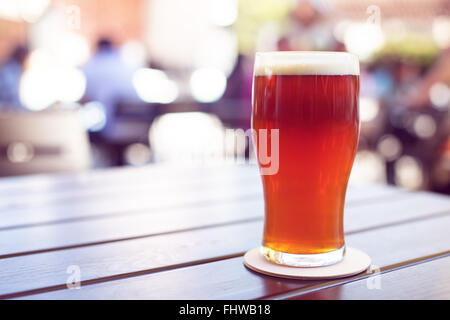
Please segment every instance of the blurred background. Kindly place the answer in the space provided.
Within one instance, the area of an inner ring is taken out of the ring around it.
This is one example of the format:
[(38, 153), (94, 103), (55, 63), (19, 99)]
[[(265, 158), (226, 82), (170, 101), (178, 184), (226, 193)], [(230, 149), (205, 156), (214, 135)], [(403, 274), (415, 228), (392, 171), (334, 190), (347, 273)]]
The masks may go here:
[(450, 194), (450, 139), (449, 132), (450, 80), (450, 0), (144, 0), (0, 0), (0, 176), (6, 176), (53, 172), (70, 172), (117, 166), (133, 166), (213, 160), (220, 161), (223, 154), (245, 159), (249, 148), (236, 148), (226, 129), (249, 129), (250, 123), (253, 58), (255, 51), (296, 50), (349, 51), (359, 56), (361, 63), (361, 94), (360, 103), (361, 133), (359, 148), (351, 178), (351, 184), (388, 183), (411, 189), (430, 190)]

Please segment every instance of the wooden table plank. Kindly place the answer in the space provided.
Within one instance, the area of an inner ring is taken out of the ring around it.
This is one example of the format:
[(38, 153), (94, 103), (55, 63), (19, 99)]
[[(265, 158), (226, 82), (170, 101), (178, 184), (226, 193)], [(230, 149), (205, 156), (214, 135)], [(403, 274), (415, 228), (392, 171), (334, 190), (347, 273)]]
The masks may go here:
[[(133, 188), (137, 185), (147, 184), (150, 186), (168, 182), (177, 184), (187, 181), (198, 182), (218, 178), (232, 178), (237, 177), (241, 178), (252, 177), (259, 180), (259, 172), (256, 165), (246, 165), (226, 164), (191, 166), (191, 167), (156, 164), (146, 166), (136, 167), (125, 167), (93, 170), (82, 173), (75, 173), (43, 174), (0, 178), (0, 198), (3, 197), (19, 199), (25, 196), (52, 194), (56, 198), (73, 195), (79, 192), (88, 194), (107, 190), (111, 191), (115, 190), (121, 192), (129, 188)], [(398, 188), (379, 185), (380, 188), (394, 190)], [(354, 188), (364, 193), (367, 186)]]
[(35, 207), (16, 210), (5, 210), (0, 216), (0, 229), (27, 227), (38, 224), (48, 224), (63, 223), (70, 221), (89, 219), (106, 218), (113, 216), (118, 216), (157, 212), (180, 208), (194, 207), (211, 204), (217, 204), (237, 201), (241, 199), (252, 198), (262, 202), (262, 190), (258, 182), (244, 184), (228, 182), (219, 184), (215, 187), (209, 187), (206, 183), (184, 189), (173, 188), (164, 192), (149, 191), (141, 194), (129, 194), (92, 200), (88, 199), (66, 203), (55, 204), (48, 206)]
[[(312, 286), (325, 285), (327, 281), (312, 281), (286, 280), (257, 274), (245, 268), (242, 262), (242, 257), (239, 257), (161, 272), (152, 273), (144, 275), (89, 285), (82, 285), (79, 290), (62, 290), (29, 296), (26, 298), (39, 299), (113, 299), (258, 299), (301, 289), (306, 290)], [(450, 245), (448, 234), (450, 223), (450, 215), (421, 221), (417, 221), (349, 235), (346, 239), (347, 244), (365, 251), (370, 255), (374, 264), (381, 267), (397, 264), (405, 261), (437, 254), (448, 254)], [(129, 252), (128, 261), (121, 257), (111, 261), (106, 265), (99, 265), (103, 250), (98, 250), (100, 257), (92, 257), (91, 264), (81, 265), (82, 279), (98, 278), (102, 268), (125, 268), (130, 271), (130, 265), (141, 271), (146, 260), (155, 261), (146, 244)], [(65, 266), (62, 270), (50, 271), (48, 275), (37, 274), (28, 268), (21, 270), (20, 274), (27, 275), (27, 279), (13, 279), (14, 274), (10, 274), (1, 281), (14, 281), (4, 285), (10, 289), (24, 288), (35, 276), (39, 276), (40, 286), (59, 276), (63, 281)], [(227, 237), (232, 247), (236, 238), (242, 238), (242, 241), (237, 241), (236, 251), (250, 249), (259, 243), (256, 236), (262, 230), (251, 224), (247, 224), (247, 229), (233, 230), (229, 229), (226, 234), (240, 235), (237, 237)], [(162, 249), (174, 255), (188, 253), (177, 247), (166, 247)], [(223, 250), (211, 238), (211, 233), (206, 233), (204, 240), (214, 242), (214, 253)], [(86, 257), (85, 253), (73, 251), (72, 257)], [(53, 261), (44, 255), (35, 255), (42, 261)], [(120, 247), (110, 249), (115, 252), (120, 252)], [(12, 269), (7, 265), (3, 265), (2, 270)], [(242, 224), (229, 228), (243, 228)], [(32, 259), (31, 255), (20, 259)], [(196, 248), (189, 256), (198, 252)], [(63, 250), (56, 254), (67, 254)], [(18, 265), (13, 260), (10, 265)], [(187, 261), (186, 256), (180, 261)], [(124, 245), (121, 241), (117, 246)], [(30, 266), (29, 262), (22, 265)]]
[[(402, 223), (408, 221), (427, 218), (434, 216), (450, 214), (450, 197), (426, 192), (416, 192), (407, 194), (394, 194), (394, 198), (387, 198), (372, 202), (368, 202), (362, 206), (346, 208), (344, 212), (344, 227), (349, 233), (357, 231), (359, 232), (365, 229), (377, 228), (390, 225)], [(360, 212), (361, 207), (370, 207), (370, 217)]]
[[(230, 170), (226, 176), (221, 176), (205, 180), (178, 182), (169, 181), (169, 184), (163, 185), (155, 184), (151, 187), (147, 185), (131, 188), (124, 188), (111, 194), (107, 192), (93, 195), (88, 192), (83, 196), (73, 190), (73, 198), (65, 198), (55, 201), (48, 200), (56, 195), (52, 191), (41, 202), (39, 193), (23, 194), (17, 199), (18, 203), (14, 203), (9, 207), (0, 209), (0, 229), (22, 227), (34, 224), (57, 223), (69, 220), (102, 217), (102, 216), (131, 214), (138, 212), (165, 209), (180, 206), (200, 205), (205, 202), (230, 201), (250, 196), (262, 199), (262, 188), (259, 176), (253, 176), (253, 169), (249, 168), (248, 175), (236, 175)], [(405, 193), (405, 191), (397, 188), (374, 185), (366, 188), (350, 188), (347, 198), (347, 203), (368, 201), (373, 199), (391, 197), (399, 193)], [(0, 193), (0, 199), (8, 200), (9, 196)], [(102, 188), (96, 191), (104, 191)]]
[[(39, 224), (53, 224), (86, 219), (101, 219), (108, 216), (143, 214), (183, 208), (238, 201), (242, 199), (253, 198), (257, 201), (262, 202), (262, 188), (259, 181), (252, 183), (245, 184), (237, 183), (233, 184), (229, 183), (225, 186), (213, 187), (208, 185), (192, 186), (185, 191), (179, 190), (172, 190), (167, 194), (160, 192), (144, 193), (140, 195), (132, 195), (128, 194), (99, 199), (85, 199), (68, 203), (62, 203), (43, 206), (0, 211), (0, 231), (6, 229), (28, 227)], [(346, 206), (359, 202), (377, 201), (407, 194), (405, 190), (394, 188), (386, 188), (382, 186), (374, 185), (362, 190), (358, 188), (350, 188), (347, 197)]]
[(92, 244), (137, 238), (142, 238), (167, 233), (180, 232), (223, 225), (240, 223), (247, 221), (261, 221), (263, 207), (261, 202), (249, 201), (241, 201), (237, 203), (226, 203), (217, 205), (183, 209), (178, 209), (173, 212), (163, 212), (146, 215), (126, 216), (90, 221), (79, 221), (63, 224), (47, 225), (30, 228), (7, 230), (0, 232), (0, 245), (2, 252), (0, 259), (19, 254), (28, 254), (38, 251), (67, 249), (67, 247), (88, 246)]
[[(259, 199), (248, 198), (238, 201), (169, 210), (158, 211), (133, 215), (108, 216), (103, 219), (71, 221), (67, 223), (57, 224), (38, 225), (30, 228), (8, 229), (0, 231), (0, 258), (21, 254), (27, 254), (49, 250), (56, 250), (74, 246), (84, 246), (96, 243), (109, 242), (140, 237), (146, 237), (167, 232), (180, 231), (252, 220), (263, 220), (263, 202)], [(378, 227), (391, 223), (397, 223), (402, 221), (450, 212), (450, 200), (427, 194), (408, 194), (391, 198), (390, 202), (360, 203), (347, 207), (345, 213), (344, 225), (346, 232), (354, 232), (362, 229)]]
[(350, 299), (354, 300), (393, 299), (450, 299), (450, 256), (435, 259), (405, 268), (395, 269), (391, 271), (372, 275), (371, 277), (321, 290), (296, 297), (296, 299), (336, 299), (343, 300)]
[[(0, 212), (4, 212), (7, 210), (21, 208), (33, 208), (71, 202), (76, 202), (82, 200), (111, 200), (112, 197), (131, 195), (146, 195), (154, 193), (161, 194), (166, 194), (172, 191), (187, 191), (192, 187), (196, 186), (213, 188), (217, 185), (219, 187), (241, 184), (248, 182), (261, 185), (260, 178), (257, 169), (253, 167), (240, 168), (229, 167), (217, 168), (213, 168), (191, 171), (181, 172), (175, 176), (173, 172), (166, 176), (144, 173), (139, 177), (122, 178), (122, 180), (109, 180), (107, 175), (102, 183), (91, 185), (87, 182), (75, 183), (64, 188), (44, 187), (38, 190), (18, 192), (17, 191), (11, 192), (5, 191), (0, 193)], [(0, 186), (4, 185), (0, 180)]]
[(209, 174), (227, 175), (231, 173), (239, 175), (249, 172), (257, 177), (258, 169), (256, 165), (248, 165), (230, 164), (179, 166), (159, 164), (152, 164), (150, 165), (136, 167), (132, 166), (126, 166), (118, 168), (99, 169), (78, 173), (63, 173), (41, 174), (11, 177), (2, 177), (0, 184), (0, 194), (14, 195), (32, 192), (67, 192), (67, 188), (76, 190), (85, 188), (102, 189), (106, 187), (110, 184), (119, 184), (123, 186), (132, 185), (138, 182), (144, 182), (150, 180), (157, 182), (168, 180), (173, 180), (177, 181), (184, 178), (195, 180), (207, 178)]

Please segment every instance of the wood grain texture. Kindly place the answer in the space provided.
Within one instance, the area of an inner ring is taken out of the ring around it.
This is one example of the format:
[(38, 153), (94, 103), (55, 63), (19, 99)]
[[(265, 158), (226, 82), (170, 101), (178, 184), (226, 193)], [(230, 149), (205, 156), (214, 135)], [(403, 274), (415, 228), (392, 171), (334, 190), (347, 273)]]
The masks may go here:
[(186, 188), (174, 187), (169, 190), (155, 192), (150, 190), (139, 194), (120, 194), (106, 198), (96, 199), (84, 199), (67, 203), (54, 204), (35, 208), (27, 208), (4, 210), (0, 217), (0, 230), (16, 228), (32, 227), (37, 225), (65, 223), (68, 221), (101, 219), (129, 215), (135, 215), (192, 207), (197, 207), (205, 205), (233, 202), (243, 199), (252, 198), (262, 202), (262, 191), (259, 187), (259, 182), (243, 184), (238, 182), (232, 183), (224, 183), (219, 181), (212, 187), (207, 184), (190, 186)]
[[(242, 173), (231, 170), (226, 176), (223, 171), (217, 178), (212, 171), (209, 179), (198, 179), (174, 182), (170, 178), (164, 185), (155, 182), (140, 184), (136, 182), (136, 186), (127, 188), (123, 187), (108, 189), (108, 183), (103, 187), (96, 186), (93, 194), (87, 185), (84, 192), (77, 190), (64, 191), (64, 195), (71, 194), (71, 198), (64, 197), (58, 200), (59, 193), (53, 191), (43, 195), (39, 192), (19, 195), (16, 200), (20, 204), (12, 204), (8, 207), (0, 209), (0, 230), (27, 227), (39, 224), (49, 224), (64, 223), (68, 221), (103, 218), (109, 216), (140, 214), (182, 207), (193, 207), (213, 203), (235, 201), (245, 198), (255, 198), (262, 202), (262, 188), (259, 176), (255, 176), (252, 167), (246, 170), (241, 169)], [(401, 194), (407, 194), (404, 190), (377, 185), (363, 188), (349, 188), (346, 204), (384, 199)], [(0, 200), (11, 201), (10, 196), (0, 193)]]
[(292, 299), (348, 300), (400, 299), (404, 300), (425, 299), (450, 299), (450, 258), (447, 254), (447, 256), (411, 266), (406, 268), (395, 269), (389, 272), (375, 273), (365, 279), (358, 280), (353, 282), (324, 289), (303, 295), (298, 296)]
[[(82, 285), (81, 290), (63, 290), (29, 296), (38, 299), (56, 298), (67, 299), (95, 299), (100, 297), (107, 299), (257, 299), (309, 287), (322, 282), (315, 281), (286, 280), (257, 274), (243, 267), (242, 257), (239, 257), (161, 272), (152, 273), (152, 269), (148, 269), (148, 275), (128, 277), (124, 279), (89, 285)], [(364, 251), (370, 255), (374, 264), (380, 267), (447, 251), (450, 246), (447, 232), (450, 227), (450, 215), (431, 219), (413, 222), (352, 234), (346, 237), (346, 244)], [(119, 242), (109, 247), (110, 253), (104, 248), (88, 261), (81, 263), (88, 255), (83, 251), (87, 248), (62, 251), (54, 254), (54, 260), (64, 261), (71, 251), (71, 257), (80, 264), (82, 279), (86, 280), (124, 271), (139, 270), (153, 266), (158, 257), (165, 259), (170, 257), (173, 262), (187, 260), (185, 254), (192, 258), (199, 258), (200, 247), (194, 244), (194, 250), (180, 250), (180, 243), (172, 247), (158, 244), (161, 254), (155, 256), (149, 249), (148, 243), (135, 243), (135, 247), (126, 246), (126, 242)], [(60, 265), (59, 270), (48, 266), (48, 274), (42, 274), (41, 263), (51, 261), (49, 256), (41, 255), (20, 257), (20, 261), (25, 268), (1, 278), (2, 293), (22, 290), (54, 283), (57, 273), (60, 281), (66, 279), (65, 271), (68, 263)], [(229, 234), (224, 239), (218, 229), (211, 232), (205, 231), (203, 240), (196, 234), (197, 244), (211, 241), (213, 249), (209, 256), (226, 252), (221, 244), (225, 241), (225, 248), (233, 248), (236, 252), (245, 251), (258, 245), (262, 224), (248, 223), (245, 228), (242, 224), (230, 228), (223, 233)], [(16, 263), (13, 258), (2, 260), (12, 265), (2, 264), (2, 270), (11, 270)], [(118, 254), (122, 250), (127, 251), (121, 256), (110, 257), (113, 252)], [(27, 279), (19, 278), (18, 274), (27, 275)], [(40, 257), (37, 262), (34, 257)], [(214, 237), (216, 233), (220, 239)], [(426, 234), (426, 237), (417, 236)], [(165, 236), (165, 241), (170, 240)]]
[(41, 184), (29, 189), (26, 188), (26, 180), (21, 180), (25, 190), (6, 190), (2, 192), (3, 180), (0, 184), (0, 213), (11, 209), (48, 207), (52, 205), (65, 204), (82, 200), (96, 201), (101, 200), (111, 200), (111, 198), (153, 194), (167, 194), (173, 190), (187, 191), (192, 187), (212, 187), (233, 184), (243, 184), (247, 181), (260, 184), (260, 179), (256, 167), (226, 167), (215, 168), (211, 167), (199, 168), (195, 170), (177, 170), (166, 172), (162, 172), (151, 170), (143, 170), (139, 176), (135, 174), (123, 178), (123, 173), (113, 179), (107, 175), (102, 175), (92, 182), (92, 177), (88, 175), (81, 175), (79, 181), (60, 187), (56, 182), (60, 180), (55, 176), (56, 186), (49, 183), (49, 187)]
[(254, 176), (258, 174), (258, 170), (256, 166), (252, 165), (237, 165), (233, 164), (227, 165), (193, 166), (177, 166), (158, 164), (159, 165), (152, 164), (152, 165), (136, 167), (128, 166), (117, 168), (99, 169), (78, 173), (42, 174), (12, 177), (1, 177), (0, 192), (7, 195), (22, 194), (32, 192), (40, 192), (45, 193), (50, 191), (65, 192), (69, 189), (76, 190), (86, 188), (104, 188), (105, 184), (114, 184), (131, 185), (137, 182), (147, 181), (177, 180), (181, 177), (193, 179), (203, 179), (206, 175), (205, 173), (211, 174), (212, 170), (222, 175), (221, 170), (226, 175), (232, 172), (241, 174), (243, 172), (253, 172)]
[[(132, 215), (107, 216), (103, 219), (87, 219), (72, 221), (67, 223), (40, 225), (30, 228), (9, 229), (0, 231), (0, 259), (18, 255), (30, 254), (50, 250), (59, 250), (75, 246), (85, 246), (97, 243), (113, 242), (132, 238), (145, 237), (170, 232), (187, 230), (251, 220), (262, 220), (264, 211), (261, 199), (249, 199), (238, 201), (168, 210), (163, 210)], [(450, 200), (437, 198), (427, 194), (406, 194), (383, 202), (367, 203), (361, 202), (345, 209), (344, 222), (345, 232), (350, 233), (365, 229), (378, 227), (411, 219), (424, 217), (450, 212)]]

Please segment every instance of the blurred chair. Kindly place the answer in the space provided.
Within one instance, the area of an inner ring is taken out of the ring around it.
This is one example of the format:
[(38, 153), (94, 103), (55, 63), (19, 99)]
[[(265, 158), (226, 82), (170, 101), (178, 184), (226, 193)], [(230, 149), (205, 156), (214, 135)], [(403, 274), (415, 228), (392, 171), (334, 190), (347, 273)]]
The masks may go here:
[(56, 111), (34, 112), (23, 113), (19, 112), (0, 112), (0, 176), (23, 175), (37, 173), (68, 172), (74, 172), (86, 170), (90, 165), (90, 152), (88, 136), (80, 120), (77, 112), (68, 110), (60, 110)]

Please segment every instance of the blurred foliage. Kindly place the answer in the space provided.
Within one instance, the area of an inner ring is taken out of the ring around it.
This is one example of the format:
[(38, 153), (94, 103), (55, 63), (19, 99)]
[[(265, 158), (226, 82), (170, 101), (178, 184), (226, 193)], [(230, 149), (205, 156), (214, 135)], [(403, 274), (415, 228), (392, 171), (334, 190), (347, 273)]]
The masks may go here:
[(252, 53), (254, 50), (259, 31), (262, 25), (269, 23), (279, 23), (281, 24), (286, 21), (289, 14), (295, 2), (294, 0), (238, 0), (238, 19), (234, 26), (236, 33), (237, 31), (239, 51), (243, 53)]
[(426, 35), (409, 34), (400, 38), (388, 39), (382, 49), (377, 52), (373, 60), (399, 60), (407, 63), (411, 63), (426, 67), (433, 63), (439, 54), (440, 50), (431, 37)]

